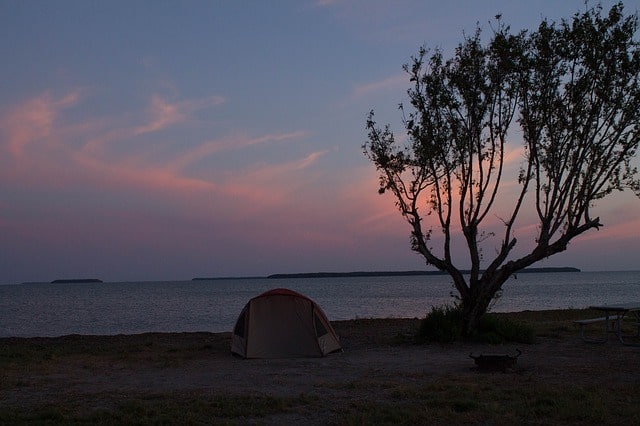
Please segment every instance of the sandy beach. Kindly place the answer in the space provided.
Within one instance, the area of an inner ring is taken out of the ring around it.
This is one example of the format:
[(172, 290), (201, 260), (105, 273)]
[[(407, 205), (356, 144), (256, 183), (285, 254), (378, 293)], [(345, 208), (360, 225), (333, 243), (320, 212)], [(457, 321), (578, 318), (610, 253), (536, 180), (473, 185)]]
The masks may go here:
[[(613, 410), (605, 417), (614, 423), (629, 417), (628, 405), (636, 420), (640, 420), (638, 381), (640, 374), (640, 348), (621, 345), (617, 340), (600, 345), (583, 343), (570, 321), (552, 325), (531, 344), (494, 345), (470, 343), (416, 345), (413, 338), (419, 324), (417, 319), (361, 320), (333, 322), (334, 327), (341, 339), (344, 351), (323, 358), (260, 360), (243, 360), (231, 356), (229, 349), (230, 333), (178, 333), (107, 336), (66, 336), (54, 338), (0, 338), (1, 357), (0, 414), (17, 409), (28, 410), (57, 405), (71, 408), (80, 416), (98, 410), (108, 411), (128, 401), (155, 397), (215, 399), (224, 396), (244, 396), (278, 398), (295, 403), (282, 411), (258, 417), (236, 417), (217, 420), (240, 424), (351, 424), (361, 405), (392, 404), (412, 399), (398, 394), (399, 389), (434, 389), (439, 386), (464, 388), (481, 386), (498, 387), (515, 392), (542, 386), (546, 389), (579, 389), (618, 388), (631, 391), (621, 410)], [(477, 371), (469, 354), (515, 354), (517, 349), (521, 350), (517, 368), (506, 372), (486, 373)], [(448, 423), (452, 418), (437, 417), (433, 423)], [(480, 416), (470, 418), (472, 422), (485, 419)], [(362, 419), (362, 423), (379, 423), (368, 419)], [(541, 322), (545, 313), (537, 313)]]

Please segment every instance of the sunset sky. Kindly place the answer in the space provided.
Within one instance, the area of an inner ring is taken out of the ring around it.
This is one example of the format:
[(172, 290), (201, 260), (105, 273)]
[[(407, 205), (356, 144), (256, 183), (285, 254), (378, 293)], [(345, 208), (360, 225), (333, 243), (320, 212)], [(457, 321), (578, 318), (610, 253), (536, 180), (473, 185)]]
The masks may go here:
[[(377, 173), (362, 152), (367, 112), (374, 108), (377, 119), (401, 133), (397, 105), (405, 100), (409, 83), (402, 67), (421, 46), (438, 47), (449, 53), (477, 24), (489, 34), (491, 21), (498, 12), (513, 30), (534, 29), (543, 17), (559, 19), (584, 10), (583, 0), (514, 1), (334, 0), (260, 1), (68, 1), (0, 0), (0, 197), (0, 284), (82, 277), (116, 281), (189, 279), (198, 276), (253, 276), (297, 272), (425, 269), (424, 261), (409, 249), (409, 229), (388, 195), (379, 196)], [(630, 193), (613, 196), (593, 209), (605, 226), (575, 239), (567, 250), (538, 266), (573, 266), (588, 270), (640, 270), (640, 200)], [(524, 250), (536, 224), (523, 222), (517, 232)], [(640, 9), (640, 1), (625, 2), (627, 14)], [(611, 1), (601, 2), (608, 11)], [(517, 154), (518, 139), (511, 148)]]

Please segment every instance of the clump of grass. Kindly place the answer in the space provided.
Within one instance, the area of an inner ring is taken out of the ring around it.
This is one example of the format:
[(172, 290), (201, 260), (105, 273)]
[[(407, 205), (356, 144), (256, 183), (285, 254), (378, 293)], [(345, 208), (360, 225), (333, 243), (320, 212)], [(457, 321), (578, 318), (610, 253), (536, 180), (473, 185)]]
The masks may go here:
[(535, 338), (533, 328), (524, 324), (504, 317), (500, 317), (490, 314), (486, 314), (481, 320), (475, 335), (472, 336), (473, 340), (481, 342), (497, 344), (512, 342), (531, 344), (534, 343)]
[(430, 313), (422, 320), (418, 333), (418, 342), (426, 342), (449, 343), (466, 339), (477, 342), (497, 344), (512, 342), (523, 343), (534, 343), (534, 329), (528, 325), (520, 323), (505, 317), (500, 317), (488, 314), (481, 319), (475, 332), (468, 336), (464, 336), (463, 318), (461, 310), (457, 307), (444, 306), (442, 307), (433, 307)]
[(460, 340), (462, 336), (462, 314), (459, 309), (449, 306), (442, 306), (440, 307), (433, 307), (431, 311), (421, 322), (418, 332), (418, 341), (427, 343), (431, 342), (444, 343), (449, 343)]

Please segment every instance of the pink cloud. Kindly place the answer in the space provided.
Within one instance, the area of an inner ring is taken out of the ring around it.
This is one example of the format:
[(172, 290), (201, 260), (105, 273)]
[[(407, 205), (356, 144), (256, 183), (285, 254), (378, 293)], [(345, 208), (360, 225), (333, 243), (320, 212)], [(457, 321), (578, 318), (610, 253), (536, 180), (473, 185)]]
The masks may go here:
[[(121, 124), (113, 123), (116, 127), (104, 132), (97, 131), (87, 136), (87, 140), (80, 150), (74, 152), (73, 159), (91, 175), (100, 176), (104, 183), (117, 186), (139, 186), (145, 188), (157, 188), (163, 191), (172, 190), (178, 191), (189, 190), (208, 190), (215, 186), (205, 180), (181, 175), (178, 169), (166, 166), (166, 161), (149, 159), (149, 151), (141, 147), (137, 148), (131, 144), (137, 137), (147, 133), (156, 132), (190, 121), (191, 114), (202, 109), (224, 103), (224, 98), (218, 96), (172, 103), (159, 96), (152, 96), (147, 115), (146, 123), (139, 125)], [(178, 153), (172, 155), (180, 156), (187, 155)], [(121, 150), (125, 145), (127, 150)]]
[(148, 114), (150, 118), (148, 122), (134, 129), (132, 133), (135, 136), (146, 133), (155, 132), (185, 121), (189, 118), (189, 114), (207, 107), (220, 105), (224, 103), (225, 99), (220, 96), (214, 96), (209, 98), (179, 102), (177, 103), (171, 103), (159, 95), (153, 95), (151, 101)]
[(110, 130), (92, 135), (88, 135), (88, 138), (82, 149), (83, 154), (92, 156), (105, 155), (112, 146), (120, 143), (129, 142), (142, 135), (160, 131), (189, 121), (192, 114), (203, 109), (223, 104), (226, 100), (220, 96), (213, 96), (205, 98), (172, 103), (158, 95), (153, 95), (151, 99), (142, 124), (127, 124), (136, 117), (125, 117), (118, 120), (111, 119)]
[(147, 167), (130, 162), (110, 163), (87, 157), (78, 157), (76, 160), (78, 165), (82, 166), (88, 182), (92, 181), (97, 185), (104, 187), (117, 188), (142, 189), (163, 192), (183, 193), (187, 192), (211, 190), (216, 186), (212, 183), (199, 179), (182, 176), (167, 171), (160, 167)]
[(591, 230), (579, 237), (583, 241), (592, 244), (597, 244), (598, 241), (609, 241), (640, 240), (640, 219), (637, 214), (640, 209), (640, 200), (629, 191), (628, 193), (615, 193), (609, 196), (604, 203), (601, 201), (598, 205), (594, 206), (591, 213), (592, 217), (599, 217), (603, 227), (599, 230)]
[[(11, 180), (17, 184), (43, 188), (55, 186), (69, 192), (78, 187), (96, 190), (155, 193), (177, 197), (207, 198), (214, 197), (229, 209), (250, 209), (252, 205), (270, 209), (286, 198), (292, 187), (299, 186), (302, 179), (295, 175), (314, 165), (325, 152), (313, 152), (297, 159), (275, 164), (245, 164), (242, 173), (236, 169), (209, 169), (206, 177), (186, 173), (185, 169), (194, 163), (223, 151), (241, 150), (265, 144), (297, 141), (306, 136), (306, 132), (300, 131), (267, 134), (254, 137), (236, 136), (207, 141), (177, 150), (173, 146), (169, 158), (154, 158), (144, 144), (132, 145), (143, 135), (190, 122), (193, 113), (205, 108), (222, 104), (224, 99), (216, 96), (200, 99), (171, 102), (159, 96), (153, 96), (141, 124), (135, 124), (136, 113), (118, 117), (104, 117), (80, 124), (68, 123), (63, 119), (64, 109), (79, 103), (79, 92), (56, 98), (48, 93), (17, 106), (0, 118), (8, 141), (4, 145), (14, 158), (11, 167), (0, 171), (6, 177), (13, 172)], [(168, 148), (172, 141), (164, 142), (158, 138), (158, 151), (166, 143)]]
[(288, 180), (291, 178), (290, 173), (297, 172), (306, 169), (318, 161), (319, 158), (326, 154), (326, 151), (320, 151), (316, 152), (313, 152), (302, 158), (296, 159), (291, 161), (280, 163), (273, 165), (268, 165), (249, 172), (249, 179), (260, 182), (269, 182), (275, 179)]
[(151, 119), (146, 123), (132, 130), (132, 135), (135, 136), (146, 133), (158, 131), (177, 123), (184, 121), (186, 118), (186, 114), (179, 109), (178, 105), (172, 104), (167, 101), (160, 96), (154, 95), (151, 100), (150, 113)]
[(80, 91), (74, 91), (60, 98), (55, 98), (48, 92), (26, 102), (11, 109), (0, 121), (5, 136), (4, 141), (5, 148), (14, 158), (22, 158), (28, 145), (37, 142), (47, 143), (49, 137), (54, 129), (55, 122), (61, 112), (65, 109), (76, 104), (80, 97)]
[(245, 149), (252, 146), (268, 143), (291, 141), (298, 140), (306, 136), (306, 132), (300, 131), (295, 132), (263, 135), (259, 137), (235, 136), (212, 141), (205, 142), (177, 156), (176, 160), (171, 160), (165, 167), (170, 170), (179, 171), (183, 169), (194, 162), (220, 152), (227, 151)]
[(252, 164), (242, 169), (231, 172), (222, 171), (208, 179), (216, 183), (215, 188), (210, 194), (216, 199), (219, 209), (228, 213), (236, 220), (246, 220), (253, 221), (257, 217), (268, 217), (270, 222), (277, 221), (284, 216), (282, 212), (287, 212), (291, 215), (295, 215), (301, 209), (299, 202), (300, 196), (306, 199), (312, 195), (308, 193), (299, 194), (319, 179), (315, 173), (307, 170), (322, 156), (323, 152), (314, 152), (302, 158), (277, 164)]

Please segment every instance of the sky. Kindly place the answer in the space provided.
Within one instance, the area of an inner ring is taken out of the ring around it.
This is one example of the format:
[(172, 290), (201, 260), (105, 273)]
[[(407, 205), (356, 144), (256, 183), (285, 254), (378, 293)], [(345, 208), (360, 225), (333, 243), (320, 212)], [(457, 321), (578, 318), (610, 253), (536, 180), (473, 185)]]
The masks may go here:
[[(262, 276), (274, 273), (432, 269), (409, 246), (409, 230), (389, 195), (379, 195), (376, 169), (362, 153), (367, 113), (374, 108), (378, 120), (400, 132), (398, 104), (407, 100), (408, 79), (401, 67), (423, 46), (450, 51), (478, 26), (487, 32), (496, 13), (514, 30), (534, 29), (544, 17), (557, 21), (585, 9), (583, 0), (502, 1), (428, 1), (420, 0), (172, 1), (0, 0), (0, 148), (0, 280), (2, 284), (70, 278), (97, 278), (107, 281), (178, 280), (197, 277)], [(594, 207), (605, 226), (574, 239), (568, 251), (543, 261), (539, 266), (573, 266), (586, 270), (637, 270), (640, 247), (640, 199), (623, 192)], [(523, 249), (536, 226), (530, 222), (517, 230)], [(640, 9), (640, 1), (625, 2), (627, 13)]]

